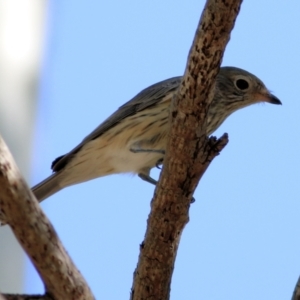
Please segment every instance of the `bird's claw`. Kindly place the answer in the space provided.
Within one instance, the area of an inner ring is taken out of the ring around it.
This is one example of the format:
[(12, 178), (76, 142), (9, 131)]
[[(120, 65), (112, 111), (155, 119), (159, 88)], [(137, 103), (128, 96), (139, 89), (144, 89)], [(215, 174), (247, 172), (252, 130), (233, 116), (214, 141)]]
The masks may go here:
[(157, 161), (155, 166), (157, 167), (155, 168), (161, 169), (160, 164), (161, 166), (163, 162), (163, 158), (162, 158)]

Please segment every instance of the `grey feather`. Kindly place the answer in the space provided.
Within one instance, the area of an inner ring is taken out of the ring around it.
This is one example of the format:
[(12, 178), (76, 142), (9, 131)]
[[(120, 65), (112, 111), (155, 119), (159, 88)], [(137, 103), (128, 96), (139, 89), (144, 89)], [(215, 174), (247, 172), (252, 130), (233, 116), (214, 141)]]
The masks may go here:
[(179, 86), (182, 76), (178, 76), (157, 83), (147, 88), (142, 91), (129, 101), (123, 105), (115, 112), (102, 123), (93, 131), (87, 136), (83, 139), (84, 140), (67, 154), (57, 158), (52, 164), (52, 170), (56, 172), (60, 171), (84, 145), (90, 141), (95, 139), (116, 125), (125, 118), (145, 109), (150, 107), (161, 101), (165, 95), (177, 89)]

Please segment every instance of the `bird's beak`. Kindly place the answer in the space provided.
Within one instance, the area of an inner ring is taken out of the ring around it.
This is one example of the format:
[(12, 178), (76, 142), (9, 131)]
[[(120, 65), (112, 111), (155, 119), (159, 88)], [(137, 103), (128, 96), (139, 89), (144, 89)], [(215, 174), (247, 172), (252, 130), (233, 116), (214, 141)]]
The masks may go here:
[(281, 101), (275, 96), (269, 92), (265, 93), (259, 93), (261, 94), (257, 95), (257, 99), (259, 99), (259, 101), (264, 101), (269, 103), (278, 105), (282, 105)]
[(268, 97), (267, 103), (268, 102), (272, 104), (281, 105), (282, 105), (281, 101), (275, 96), (273, 94), (269, 94)]

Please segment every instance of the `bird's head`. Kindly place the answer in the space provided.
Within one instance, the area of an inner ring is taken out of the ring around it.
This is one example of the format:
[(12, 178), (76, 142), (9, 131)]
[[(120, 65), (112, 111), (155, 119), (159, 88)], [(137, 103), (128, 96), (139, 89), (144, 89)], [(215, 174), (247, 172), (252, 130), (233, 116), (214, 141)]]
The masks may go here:
[(221, 124), (230, 114), (239, 109), (255, 103), (266, 102), (273, 104), (281, 104), (281, 101), (269, 91), (261, 80), (254, 75), (242, 69), (234, 67), (222, 67), (216, 79), (216, 82), (214, 98), (209, 109), (208, 120), (208, 134), (210, 134), (218, 128)]

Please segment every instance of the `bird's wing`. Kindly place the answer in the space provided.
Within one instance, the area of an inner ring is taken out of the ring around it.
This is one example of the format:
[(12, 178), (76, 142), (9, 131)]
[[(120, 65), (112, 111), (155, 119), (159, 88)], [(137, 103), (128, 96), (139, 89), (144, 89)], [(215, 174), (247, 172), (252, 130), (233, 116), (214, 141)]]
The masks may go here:
[(182, 77), (180, 76), (178, 77), (174, 77), (157, 83), (143, 90), (133, 98), (127, 102), (123, 105), (115, 112), (102, 123), (93, 131), (87, 136), (83, 140), (83, 141), (67, 154), (59, 157), (54, 160), (51, 167), (54, 172), (57, 172), (61, 170), (84, 145), (90, 141), (95, 139), (102, 135), (105, 132), (113, 127), (119, 123), (125, 118), (154, 105), (162, 100), (166, 94), (173, 91), (177, 89), (180, 83)]

